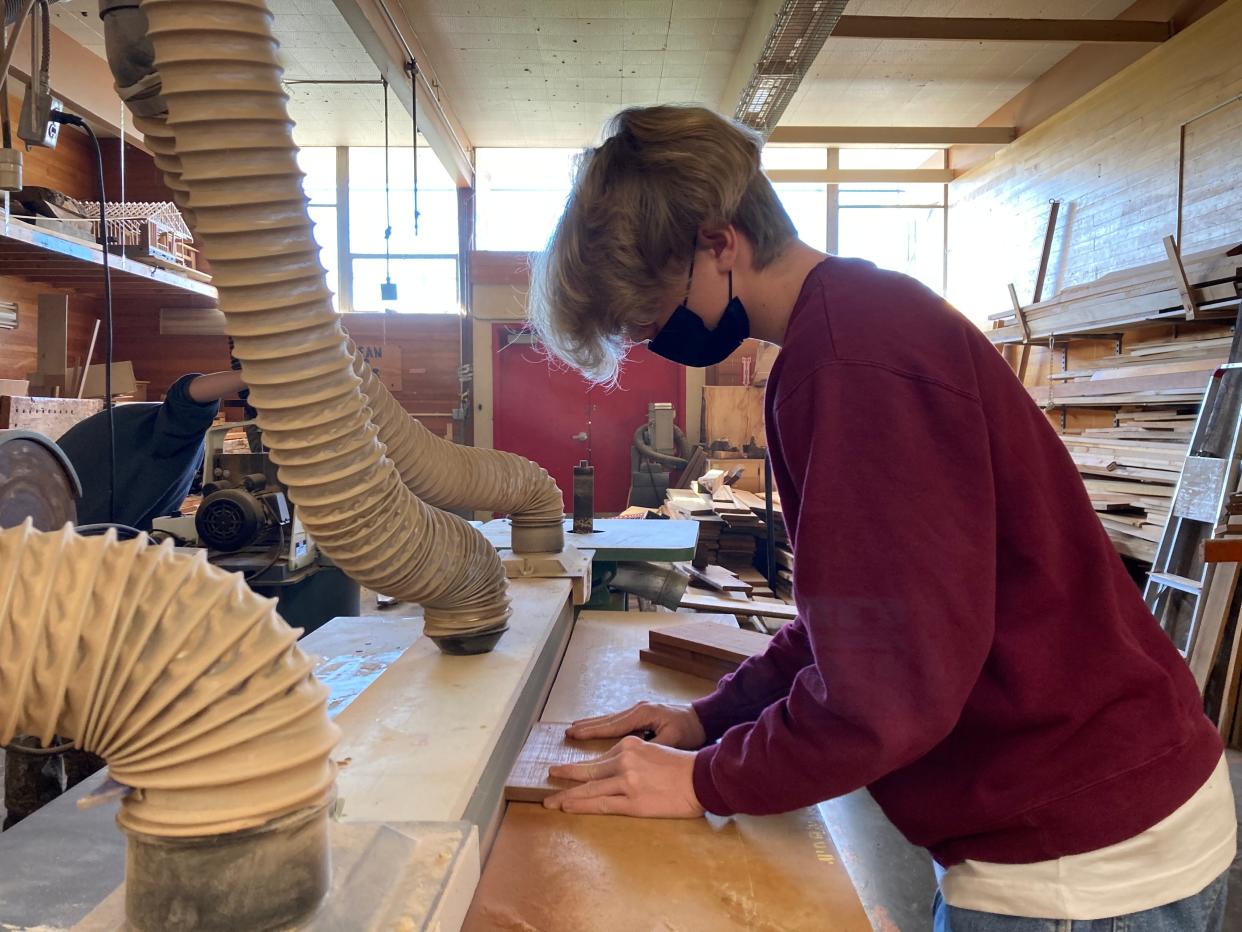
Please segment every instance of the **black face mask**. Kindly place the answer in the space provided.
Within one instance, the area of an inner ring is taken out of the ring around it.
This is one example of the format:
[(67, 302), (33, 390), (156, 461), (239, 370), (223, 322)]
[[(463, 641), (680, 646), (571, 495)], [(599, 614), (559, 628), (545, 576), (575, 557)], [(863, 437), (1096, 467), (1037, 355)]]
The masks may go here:
[(709, 329), (700, 317), (688, 308), (684, 302), (678, 306), (666, 324), (648, 344), (650, 351), (674, 362), (691, 367), (702, 368), (717, 364), (728, 358), (749, 336), (749, 320), (743, 304), (732, 292), (732, 277), (729, 273), (730, 300), (715, 329)]

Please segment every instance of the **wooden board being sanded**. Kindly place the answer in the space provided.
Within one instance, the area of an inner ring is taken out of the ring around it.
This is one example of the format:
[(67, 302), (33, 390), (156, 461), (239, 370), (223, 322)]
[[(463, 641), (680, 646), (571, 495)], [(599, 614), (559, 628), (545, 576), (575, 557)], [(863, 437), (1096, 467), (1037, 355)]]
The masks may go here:
[(617, 741), (613, 739), (579, 741), (569, 740), (565, 734), (567, 723), (555, 723), (539, 722), (534, 725), (506, 781), (505, 800), (512, 802), (539, 802), (556, 792), (574, 786), (574, 781), (550, 778), (548, 774), (549, 766), (577, 763), (598, 757), (613, 747)]

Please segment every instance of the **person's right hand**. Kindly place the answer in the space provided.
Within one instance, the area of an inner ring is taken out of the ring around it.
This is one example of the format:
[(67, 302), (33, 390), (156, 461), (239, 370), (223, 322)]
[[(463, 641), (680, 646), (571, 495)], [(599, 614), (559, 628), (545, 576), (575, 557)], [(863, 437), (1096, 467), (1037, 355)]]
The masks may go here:
[(706, 743), (706, 733), (696, 713), (691, 706), (648, 702), (641, 702), (624, 711), (575, 721), (566, 730), (567, 738), (582, 740), (591, 739), (620, 738), (628, 735), (650, 733), (654, 743), (686, 750), (697, 750)]

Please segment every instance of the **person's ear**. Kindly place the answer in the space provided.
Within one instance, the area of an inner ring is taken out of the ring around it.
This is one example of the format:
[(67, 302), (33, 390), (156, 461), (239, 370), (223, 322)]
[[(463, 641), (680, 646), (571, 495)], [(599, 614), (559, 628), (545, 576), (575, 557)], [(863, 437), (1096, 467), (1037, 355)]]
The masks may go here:
[(699, 242), (711, 252), (711, 260), (720, 274), (731, 272), (734, 268), (738, 258), (739, 233), (732, 224), (719, 227), (702, 227), (699, 232)]

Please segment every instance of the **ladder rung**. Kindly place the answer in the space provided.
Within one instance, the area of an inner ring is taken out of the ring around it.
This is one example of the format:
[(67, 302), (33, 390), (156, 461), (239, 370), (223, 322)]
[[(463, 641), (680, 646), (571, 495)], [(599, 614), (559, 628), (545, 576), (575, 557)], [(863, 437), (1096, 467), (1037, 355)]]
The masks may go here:
[(1153, 572), (1148, 574), (1151, 580), (1159, 585), (1170, 587), (1195, 595), (1201, 594), (1202, 588), (1202, 581), (1170, 573)]

